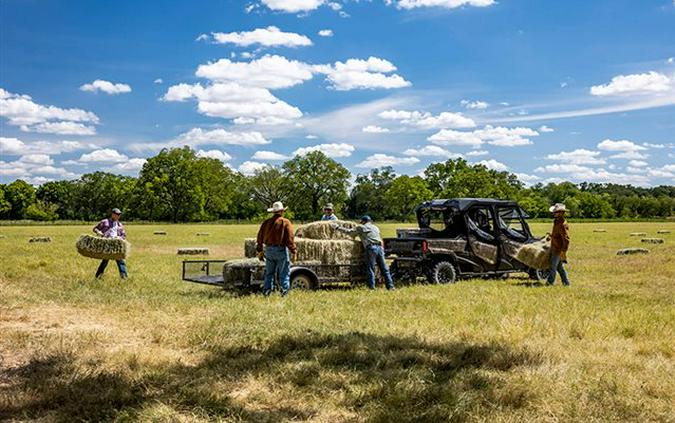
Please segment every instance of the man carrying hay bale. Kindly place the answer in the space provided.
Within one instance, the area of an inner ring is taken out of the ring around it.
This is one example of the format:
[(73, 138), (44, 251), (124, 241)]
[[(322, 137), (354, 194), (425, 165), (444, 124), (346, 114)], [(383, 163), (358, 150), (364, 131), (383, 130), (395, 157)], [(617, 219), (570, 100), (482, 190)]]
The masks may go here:
[[(126, 232), (120, 220), (121, 214), (121, 210), (113, 207), (111, 217), (100, 221), (94, 228), (93, 232), (100, 236), (107, 238), (117, 238), (126, 239)], [(116, 260), (120, 276), (123, 280), (127, 278), (128, 274), (125, 261), (121, 259)], [(105, 259), (101, 261), (96, 273), (96, 278), (100, 278), (106, 270), (109, 260)]]
[(570, 282), (563, 263), (566, 262), (566, 254), (568, 250), (570, 238), (569, 235), (569, 227), (565, 219), (566, 205), (558, 203), (548, 209), (554, 214), (554, 223), (552, 231), (550, 235), (551, 241), (551, 247), (550, 270), (547, 280), (547, 285), (553, 285), (555, 281), (556, 273), (560, 274), (563, 285), (569, 286)]
[(290, 257), (295, 263), (297, 256), (296, 246), (294, 242), (294, 231), (291, 221), (283, 217), (283, 215), (286, 209), (281, 202), (276, 202), (267, 211), (273, 213), (273, 216), (264, 221), (259, 230), (257, 237), (256, 248), (258, 259), (261, 261), (265, 260), (265, 277), (263, 291), (263, 295), (269, 296), (271, 292), (275, 275), (281, 288), (281, 296), (287, 296), (290, 286)]
[(379, 267), (380, 271), (384, 278), (386, 286), (388, 290), (394, 290), (394, 285), (390, 271), (385, 260), (383, 242), (378, 226), (374, 225), (370, 216), (365, 215), (361, 217), (360, 225), (352, 229), (346, 228), (334, 223), (331, 226), (336, 230), (345, 233), (351, 236), (358, 236), (360, 237), (366, 252), (366, 261), (368, 268), (368, 286), (371, 290), (375, 289), (375, 265)]
[(321, 218), (321, 221), (334, 221), (338, 220), (337, 216), (334, 213), (334, 207), (332, 203), (328, 203), (324, 208), (324, 213)]

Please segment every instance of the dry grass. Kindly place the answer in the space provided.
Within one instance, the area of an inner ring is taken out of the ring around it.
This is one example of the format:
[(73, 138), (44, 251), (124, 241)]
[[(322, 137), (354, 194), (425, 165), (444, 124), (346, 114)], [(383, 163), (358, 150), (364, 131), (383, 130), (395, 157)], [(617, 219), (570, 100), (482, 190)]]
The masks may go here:
[[(673, 223), (606, 223), (607, 233), (594, 234), (592, 224), (573, 224), (568, 269), (574, 286), (545, 288), (521, 277), (505, 281), (473, 280), (446, 286), (417, 285), (390, 292), (359, 289), (293, 293), (287, 298), (237, 297), (210, 287), (186, 284), (179, 280), (180, 258), (175, 255), (177, 246), (207, 246), (217, 258), (241, 257), (242, 239), (256, 235), (257, 226), (169, 226), (167, 236), (153, 236), (158, 227), (126, 225), (135, 251), (128, 263), (131, 278), (123, 283), (110, 271), (100, 282), (93, 278), (97, 263), (81, 258), (72, 246), (83, 227), (40, 227), (54, 241), (50, 244), (27, 244), (32, 228), (3, 226), (0, 253), (3, 259), (0, 276), (0, 420), (88, 421), (331, 421), (672, 421), (675, 392), (675, 306), (675, 238), (664, 234), (665, 244), (654, 245), (649, 255), (616, 256), (616, 249), (640, 246), (640, 239), (626, 236), (631, 230), (655, 233), (657, 229), (675, 230)], [(207, 239), (194, 237), (195, 230), (208, 230), (212, 235)], [(550, 225), (533, 225), (538, 235), (550, 230)], [(394, 235), (395, 225), (381, 225), (385, 235)]]

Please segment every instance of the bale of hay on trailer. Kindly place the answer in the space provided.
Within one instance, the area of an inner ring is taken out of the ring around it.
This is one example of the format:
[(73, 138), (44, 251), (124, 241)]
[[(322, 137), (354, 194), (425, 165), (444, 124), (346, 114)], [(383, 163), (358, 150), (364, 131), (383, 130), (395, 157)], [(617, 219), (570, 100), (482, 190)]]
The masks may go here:
[(349, 221), (336, 220), (338, 221), (319, 221), (310, 223), (300, 226), (296, 229), (295, 236), (298, 238), (302, 238), (318, 240), (352, 240), (353, 237), (343, 232), (335, 230), (332, 226), (333, 224), (337, 224), (342, 227), (352, 229), (358, 226), (359, 224)]
[(105, 260), (122, 260), (127, 258), (131, 248), (131, 244), (125, 240), (120, 238), (104, 238), (86, 234), (81, 236), (76, 243), (76, 248), (79, 254), (91, 258)]
[(643, 248), (623, 248), (625, 249), (618, 250), (616, 254), (619, 255), (624, 255), (643, 254), (647, 254), (651, 251), (650, 250)]
[(259, 267), (263, 267), (264, 263), (254, 258), (248, 258), (244, 259), (235, 259), (226, 261), (223, 266), (223, 279), (225, 283), (243, 282), (248, 279), (250, 274), (249, 269)]
[(52, 241), (51, 237), (47, 236), (34, 236), (29, 239), (29, 243), (48, 243)]
[(515, 256), (517, 260), (534, 269), (546, 269), (550, 267), (551, 248), (550, 241), (541, 240), (531, 243), (522, 245)]
[(209, 255), (209, 248), (201, 247), (187, 247), (185, 248), (178, 248), (177, 253), (179, 255)]
[[(298, 262), (307, 262), (311, 261), (320, 262), (324, 264), (347, 264), (364, 260), (364, 251), (363, 244), (359, 241), (341, 239), (335, 240), (320, 240), (301, 238), (296, 238), (295, 243), (297, 248), (298, 258)], [(256, 239), (245, 239), (244, 246), (245, 257), (250, 258), (256, 257)]]
[(662, 238), (642, 238), (641, 241), (643, 243), (657, 244), (661, 244), (664, 243), (664, 239)]
[(256, 257), (257, 253), (256, 248), (257, 243), (256, 239), (250, 238), (248, 238), (244, 240), (244, 256), (247, 258), (252, 258)]

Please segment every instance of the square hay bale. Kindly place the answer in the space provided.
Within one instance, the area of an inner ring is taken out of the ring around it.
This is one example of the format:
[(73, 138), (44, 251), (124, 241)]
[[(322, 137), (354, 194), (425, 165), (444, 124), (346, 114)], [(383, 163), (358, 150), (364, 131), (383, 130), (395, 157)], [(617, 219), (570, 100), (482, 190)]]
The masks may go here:
[(247, 258), (255, 258), (257, 255), (256, 247), (257, 243), (257, 240), (252, 238), (248, 238), (244, 240), (244, 256)]
[(319, 221), (306, 224), (301, 226), (296, 229), (295, 236), (298, 238), (302, 238), (318, 240), (353, 240), (353, 237), (347, 234), (337, 231), (330, 226), (335, 223), (343, 227), (352, 229), (359, 225), (355, 222), (338, 220), (336, 221)]
[(517, 255), (519, 250), (524, 244), (520, 243), (510, 240), (506, 239), (508, 240), (504, 240), (503, 244), (504, 248), (504, 251), (506, 255), (512, 258), (517, 259)]
[(259, 261), (257, 258), (251, 259), (250, 257), (245, 259), (239, 259), (229, 260), (224, 263), (223, 270), (223, 277), (224, 283), (235, 283), (233, 284), (244, 282), (248, 280), (250, 276), (249, 269), (254, 268), (264, 267), (264, 262)]
[(302, 262), (311, 261), (319, 261), (324, 264), (345, 264), (356, 263), (364, 260), (365, 252), (363, 245), (360, 241), (348, 240), (326, 240), (304, 239), (301, 238), (296, 240), (296, 244), (298, 252), (298, 261)]
[(187, 247), (185, 248), (178, 248), (177, 253), (179, 255), (209, 255), (209, 248), (203, 247)]
[(131, 244), (124, 239), (116, 238), (106, 238), (89, 235), (81, 235), (76, 244), (76, 246), (78, 253), (86, 257), (104, 260), (121, 260), (127, 258), (131, 248)]
[(657, 234), (669, 234), (672, 232), (669, 230), (659, 230), (658, 229)]
[(633, 232), (635, 233), (630, 233), (630, 235), (631, 237), (636, 236), (644, 236), (648, 235), (644, 232)]
[(596, 233), (603, 233), (607, 232), (606, 229), (602, 229), (598, 228), (599, 229), (593, 229), (593, 232)]
[(661, 244), (664, 243), (664, 239), (662, 238), (642, 238), (641, 241), (643, 243), (657, 244)]
[(210, 236), (210, 233), (206, 232), (200, 232), (196, 233), (196, 236), (203, 236), (205, 237)]
[(50, 236), (34, 236), (29, 239), (29, 243), (48, 243), (52, 241)]
[(518, 251), (516, 257), (517, 260), (534, 269), (546, 269), (550, 267), (551, 248), (550, 241), (543, 240), (523, 245)]
[(645, 248), (623, 248), (625, 249), (618, 250), (616, 254), (619, 255), (624, 255), (643, 254), (647, 254), (651, 251)]
[(156, 235), (167, 235), (167, 232), (165, 231), (154, 231), (153, 234)]

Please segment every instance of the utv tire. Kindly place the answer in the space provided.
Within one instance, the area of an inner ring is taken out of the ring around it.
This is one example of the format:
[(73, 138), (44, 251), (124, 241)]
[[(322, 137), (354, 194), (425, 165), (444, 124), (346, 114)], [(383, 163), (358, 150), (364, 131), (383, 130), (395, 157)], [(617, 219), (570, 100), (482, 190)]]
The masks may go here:
[(451, 262), (447, 261), (441, 261), (434, 264), (429, 272), (428, 277), (429, 283), (434, 284), (450, 284), (455, 283), (456, 279), (456, 271), (454, 266)]
[(540, 282), (546, 282), (548, 276), (550, 272), (550, 269), (529, 269), (528, 273), (530, 278), (531, 279)]

